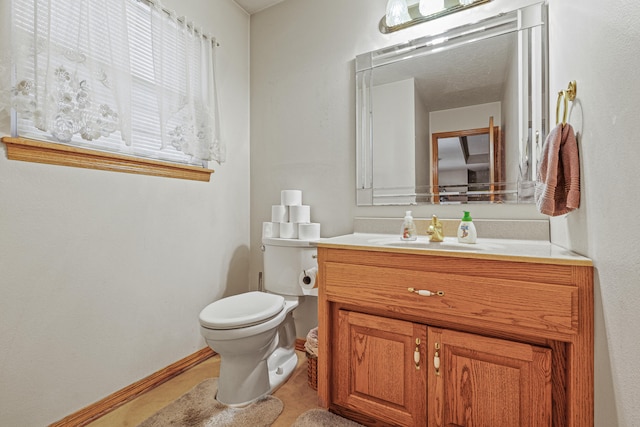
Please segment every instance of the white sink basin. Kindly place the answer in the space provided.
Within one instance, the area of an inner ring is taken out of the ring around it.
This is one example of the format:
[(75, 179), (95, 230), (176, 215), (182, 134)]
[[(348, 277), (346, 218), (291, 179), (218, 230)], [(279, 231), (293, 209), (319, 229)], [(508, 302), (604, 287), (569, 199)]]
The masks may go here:
[(447, 243), (443, 242), (430, 242), (408, 241), (399, 241), (397, 242), (392, 242), (386, 243), (383, 245), (394, 247), (416, 248), (436, 250), (443, 250), (466, 251), (479, 251), (483, 249), (476, 244)]
[(387, 238), (370, 240), (369, 243), (376, 245), (392, 247), (437, 250), (454, 251), (479, 252), (492, 249), (496, 249), (495, 245), (490, 245), (485, 243), (467, 244), (458, 242), (456, 238), (447, 238), (442, 242), (431, 242), (426, 238), (420, 238), (414, 241), (404, 241), (397, 237), (391, 237)]

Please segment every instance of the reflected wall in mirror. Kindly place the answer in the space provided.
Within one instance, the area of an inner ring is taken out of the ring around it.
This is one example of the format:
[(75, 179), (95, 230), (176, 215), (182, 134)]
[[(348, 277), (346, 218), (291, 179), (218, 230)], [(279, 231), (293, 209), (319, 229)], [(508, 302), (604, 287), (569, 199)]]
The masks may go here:
[[(451, 29), (437, 36), (426, 37), (361, 55), (356, 58), (357, 166), (357, 205), (396, 205), (430, 203), (520, 203), (533, 202), (532, 188), (537, 154), (546, 132), (547, 122), (546, 82), (547, 78), (546, 6), (541, 3), (472, 24)], [(467, 166), (466, 171), (450, 172), (446, 165), (445, 146), (435, 142), (443, 134), (458, 138), (458, 148), (463, 137), (468, 150), (475, 150), (477, 135), (472, 133), (492, 126), (495, 130), (486, 132), (487, 166), (481, 173), (476, 166)]]

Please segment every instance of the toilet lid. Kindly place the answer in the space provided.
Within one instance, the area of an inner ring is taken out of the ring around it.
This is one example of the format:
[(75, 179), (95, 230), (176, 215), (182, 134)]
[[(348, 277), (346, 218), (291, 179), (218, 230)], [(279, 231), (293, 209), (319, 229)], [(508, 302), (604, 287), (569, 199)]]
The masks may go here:
[(275, 316), (282, 311), (285, 305), (285, 301), (283, 297), (278, 295), (255, 291), (224, 298), (210, 304), (201, 311), (200, 316), (200, 322), (202, 326), (213, 329), (231, 329), (250, 326), (263, 322)]

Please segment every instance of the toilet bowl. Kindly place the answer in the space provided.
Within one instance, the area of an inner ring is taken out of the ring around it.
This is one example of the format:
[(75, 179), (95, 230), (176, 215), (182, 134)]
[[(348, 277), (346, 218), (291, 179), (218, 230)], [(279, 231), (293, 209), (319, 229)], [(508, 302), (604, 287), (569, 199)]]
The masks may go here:
[(216, 400), (230, 406), (244, 406), (274, 391), (288, 379), (297, 365), (297, 356), (295, 352), (296, 331), (292, 312), (299, 304), (299, 296), (304, 295), (298, 282), (299, 272), (317, 265), (315, 258), (316, 248), (312, 242), (294, 242), (283, 239), (271, 239), (264, 243), (264, 285), (266, 292), (253, 291), (224, 298), (210, 304), (202, 310), (199, 316), (201, 334), (212, 349), (220, 355), (221, 362)]
[[(273, 391), (289, 377), (297, 364), (297, 357), (295, 353), (295, 328), (291, 311), (298, 306), (297, 298), (286, 299), (282, 296), (260, 292), (248, 292), (216, 301), (205, 308), (200, 314), (201, 333), (210, 347), (220, 354), (221, 360), (217, 400), (229, 406), (244, 406)], [(236, 313), (230, 313), (234, 308)]]

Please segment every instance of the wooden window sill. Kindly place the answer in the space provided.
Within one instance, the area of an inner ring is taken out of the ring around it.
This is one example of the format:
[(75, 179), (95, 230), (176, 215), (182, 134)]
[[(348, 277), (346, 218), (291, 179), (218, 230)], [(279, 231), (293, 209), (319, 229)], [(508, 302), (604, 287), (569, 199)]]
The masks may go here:
[(2, 142), (7, 146), (7, 159), (31, 162), (84, 168), (156, 176), (201, 181), (208, 182), (214, 170), (195, 166), (178, 164), (128, 156), (40, 141), (17, 137), (3, 137)]

